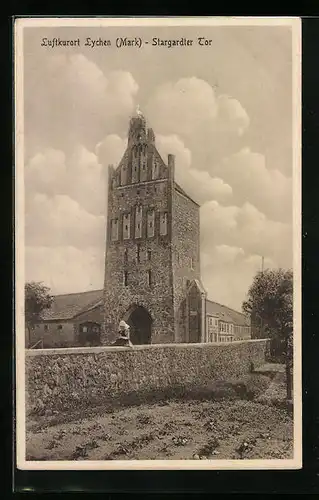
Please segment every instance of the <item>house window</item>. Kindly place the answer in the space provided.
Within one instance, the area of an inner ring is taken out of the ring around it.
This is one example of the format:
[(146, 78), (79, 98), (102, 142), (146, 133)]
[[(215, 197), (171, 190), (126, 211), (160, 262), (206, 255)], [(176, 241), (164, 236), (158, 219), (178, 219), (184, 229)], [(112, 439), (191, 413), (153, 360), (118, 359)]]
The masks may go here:
[(136, 259), (137, 263), (140, 263), (140, 246), (141, 245), (137, 244), (136, 251)]
[(147, 254), (148, 261), (151, 261), (151, 250), (149, 250), (148, 249)]
[(141, 238), (142, 236), (142, 206), (138, 206), (137, 208), (136, 206), (135, 219), (135, 238)]
[(114, 241), (118, 240), (118, 219), (113, 219), (111, 222), (111, 237), (112, 241)]
[(44, 331), (48, 331), (48, 326), (46, 323), (44, 326)]
[(167, 213), (162, 213), (160, 219), (160, 235), (167, 235)]
[(152, 284), (152, 271), (150, 270), (148, 270), (148, 285), (151, 286)]
[(130, 214), (124, 214), (123, 221), (123, 239), (129, 239), (130, 237)]
[(128, 275), (127, 271), (124, 271), (123, 276), (123, 280), (124, 286), (128, 286)]
[(152, 237), (154, 236), (155, 214), (154, 210), (152, 210), (148, 212), (147, 217), (147, 235), (148, 237)]
[(85, 333), (87, 333), (88, 329), (87, 326), (83, 326), (82, 328), (82, 332)]
[(64, 329), (62, 328), (64, 327), (60, 324), (61, 325), (58, 325), (57, 329), (60, 330)]

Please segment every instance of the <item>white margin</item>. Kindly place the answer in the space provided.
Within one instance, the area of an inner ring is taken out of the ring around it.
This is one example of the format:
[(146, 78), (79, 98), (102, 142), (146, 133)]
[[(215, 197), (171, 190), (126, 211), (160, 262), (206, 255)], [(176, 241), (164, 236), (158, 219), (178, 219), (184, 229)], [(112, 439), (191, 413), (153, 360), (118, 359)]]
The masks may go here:
[[(39, 18), (16, 18), (14, 30), (15, 102), (15, 273), (16, 279), (15, 290), (16, 350), (16, 396), (16, 461), (18, 469), (25, 470), (181, 470), (229, 470), (298, 469), (302, 468), (302, 392), (301, 369), (301, 198), (301, 19), (297, 17), (280, 18), (272, 17), (204, 17), (130, 18)], [(26, 461), (25, 406), (25, 348), (24, 303), (25, 261), (24, 248), (24, 118), (23, 114), (24, 100), (24, 92), (23, 29), (27, 27), (64, 27), (148, 26), (164, 26), (291, 26), (292, 30), (293, 72), (293, 210), (293, 258), (294, 280), (294, 458), (287, 460), (156, 460), (114, 461)]]

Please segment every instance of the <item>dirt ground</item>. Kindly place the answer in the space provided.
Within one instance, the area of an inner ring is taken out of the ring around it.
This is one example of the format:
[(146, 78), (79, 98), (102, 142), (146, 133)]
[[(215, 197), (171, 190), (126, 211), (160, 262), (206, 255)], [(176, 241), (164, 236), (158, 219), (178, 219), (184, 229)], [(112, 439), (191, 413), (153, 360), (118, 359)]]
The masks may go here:
[(193, 400), (184, 401), (172, 400), (148, 404), (118, 408), (105, 413), (101, 411), (95, 414), (56, 424), (48, 421), (45, 425), (29, 420), (27, 428), (27, 460), (72, 460), (197, 459), (292, 459), (293, 447), (293, 423), (291, 415), (287, 409), (274, 404), (267, 396), (276, 394), (276, 399), (284, 389), (282, 378), (277, 382), (275, 377), (266, 390), (254, 395), (254, 400), (244, 400), (236, 398), (223, 398), (219, 400)]

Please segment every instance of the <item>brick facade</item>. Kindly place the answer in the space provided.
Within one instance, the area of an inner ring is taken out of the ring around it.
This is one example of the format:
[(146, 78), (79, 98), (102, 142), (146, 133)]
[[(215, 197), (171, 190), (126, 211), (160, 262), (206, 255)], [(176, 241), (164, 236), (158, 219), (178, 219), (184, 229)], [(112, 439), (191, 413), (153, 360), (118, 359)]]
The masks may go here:
[(104, 291), (105, 315), (103, 343), (107, 344), (114, 339), (119, 321), (123, 318), (130, 323), (133, 330), (140, 328), (132, 321), (134, 310), (138, 308), (141, 320), (151, 332), (145, 343), (187, 342), (187, 287), (192, 279), (200, 280), (199, 217), (199, 206), (174, 182), (174, 155), (168, 155), (167, 164), (163, 161), (155, 147), (155, 136), (151, 129), (147, 130), (145, 118), (139, 113), (130, 120), (127, 148), (117, 168), (109, 166), (107, 236)]

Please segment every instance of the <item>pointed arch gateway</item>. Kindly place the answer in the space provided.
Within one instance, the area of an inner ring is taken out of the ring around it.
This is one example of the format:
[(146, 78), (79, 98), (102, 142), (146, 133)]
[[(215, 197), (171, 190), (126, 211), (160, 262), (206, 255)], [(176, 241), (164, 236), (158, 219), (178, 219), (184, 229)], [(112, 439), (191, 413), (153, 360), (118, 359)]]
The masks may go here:
[(129, 324), (130, 328), (130, 338), (133, 345), (137, 345), (150, 344), (152, 336), (152, 325), (153, 321), (152, 317), (145, 307), (137, 304), (133, 304), (127, 311), (124, 316), (124, 320)]

